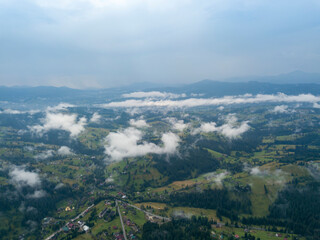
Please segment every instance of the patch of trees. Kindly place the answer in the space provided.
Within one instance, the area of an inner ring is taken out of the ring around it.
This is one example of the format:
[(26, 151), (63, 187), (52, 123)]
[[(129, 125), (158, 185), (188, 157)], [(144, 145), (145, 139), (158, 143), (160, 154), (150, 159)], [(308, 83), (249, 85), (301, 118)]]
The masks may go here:
[(207, 240), (212, 239), (211, 234), (211, 222), (205, 217), (196, 217), (194, 216), (190, 219), (174, 219), (170, 222), (159, 225), (155, 223), (148, 222), (143, 225), (142, 238), (144, 240), (178, 240), (176, 239), (183, 240)]
[(227, 189), (210, 189), (199, 192), (182, 192), (174, 193), (170, 195), (170, 201), (173, 205), (190, 207), (210, 209), (216, 209), (218, 217), (224, 216), (229, 218), (232, 220), (238, 220), (238, 215), (242, 213), (251, 213), (251, 202), (248, 196), (248, 194), (240, 192), (236, 193), (232, 193), (236, 195), (232, 197), (230, 193)]
[(219, 168), (220, 164), (218, 160), (214, 159), (208, 151), (200, 148), (196, 148), (185, 152), (183, 156), (174, 156), (170, 157), (169, 161), (165, 161), (164, 156), (159, 155), (155, 155), (154, 159), (156, 162), (155, 166), (159, 172), (163, 175), (168, 176), (169, 178), (168, 182), (187, 179), (191, 177), (195, 177), (203, 173), (214, 171)]
[(319, 183), (315, 182), (307, 184), (307, 187), (302, 188), (297, 185), (298, 181), (293, 181), (287, 188), (280, 192), (279, 192), (277, 200), (271, 205), (269, 210), (270, 212), (268, 216), (263, 218), (246, 218), (242, 219), (243, 224), (256, 225), (264, 225), (284, 227), (286, 231), (290, 231), (307, 236), (314, 236), (320, 228), (320, 202)]

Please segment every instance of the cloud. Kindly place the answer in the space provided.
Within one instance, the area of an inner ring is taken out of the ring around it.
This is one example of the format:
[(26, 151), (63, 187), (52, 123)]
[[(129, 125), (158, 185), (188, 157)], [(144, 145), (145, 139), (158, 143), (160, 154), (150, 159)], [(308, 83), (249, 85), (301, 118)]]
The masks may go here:
[(172, 128), (178, 131), (182, 131), (190, 126), (190, 124), (186, 123), (185, 124), (183, 120), (176, 120), (178, 119), (171, 117), (169, 117), (164, 120), (167, 120), (171, 125), (172, 123)]
[(32, 187), (36, 187), (40, 185), (41, 183), (41, 181), (38, 173), (26, 171), (24, 168), (20, 167), (14, 167), (9, 173), (9, 175), (13, 184), (18, 187), (28, 186)]
[(267, 183), (272, 184), (284, 185), (286, 183), (287, 179), (286, 179), (289, 174), (285, 172), (280, 169), (271, 170), (269, 169), (262, 169), (259, 167), (255, 167), (251, 168), (247, 166), (245, 166), (245, 170), (251, 174), (249, 175), (260, 177), (266, 177), (268, 178)]
[(165, 92), (153, 91), (149, 92), (135, 92), (127, 94), (123, 94), (122, 97), (127, 98), (164, 98), (162, 99), (169, 98), (182, 98), (186, 97), (186, 94), (177, 94)]
[(46, 191), (42, 190), (35, 190), (33, 194), (28, 194), (27, 193), (26, 198), (36, 198), (34, 199), (45, 197), (47, 195)]
[(143, 156), (149, 153), (158, 154), (174, 154), (176, 151), (180, 141), (180, 138), (176, 135), (170, 132), (162, 134), (161, 140), (164, 146), (159, 146), (153, 143), (150, 143), (142, 140), (143, 135), (142, 131), (132, 127), (129, 128), (116, 132), (109, 133), (109, 134), (106, 138), (105, 152), (112, 161), (118, 161), (124, 158), (129, 157), (134, 157)]
[(35, 159), (39, 160), (43, 160), (54, 156), (54, 151), (52, 150), (47, 150), (47, 151), (40, 153), (34, 156)]
[(9, 114), (13, 115), (22, 114), (30, 114), (32, 115), (36, 113), (40, 112), (40, 110), (36, 110), (24, 111), (9, 109), (4, 109), (6, 110), (0, 111), (0, 114)]
[(288, 106), (286, 105), (278, 105), (280, 106), (276, 106), (272, 111), (272, 112), (277, 113), (287, 113), (288, 111)]
[(47, 107), (47, 111), (52, 112), (54, 112), (66, 110), (69, 108), (74, 107), (76, 106), (68, 103), (61, 103), (57, 105), (52, 107), (48, 106), (50, 107)]
[(245, 96), (228, 96), (221, 98), (192, 98), (181, 100), (152, 100), (148, 99), (144, 100), (135, 100), (133, 99), (120, 102), (113, 102), (100, 105), (106, 108), (118, 107), (122, 108), (137, 107), (175, 107), (179, 108), (184, 107), (196, 107), (201, 106), (220, 105), (243, 104), (249, 104), (269, 102), (303, 102), (314, 103), (320, 101), (320, 96), (315, 96), (311, 94), (288, 95), (281, 93), (276, 94), (260, 94), (253, 96), (249, 95)]
[(98, 113), (96, 111), (91, 118), (90, 121), (91, 122), (96, 123), (100, 123), (101, 119), (102, 116)]
[(131, 126), (139, 128), (150, 127), (149, 123), (148, 125), (147, 122), (143, 119), (137, 119), (139, 120), (130, 119), (129, 123)]
[(206, 179), (211, 181), (215, 183), (219, 186), (222, 186), (222, 183), (225, 178), (229, 175), (229, 172), (226, 171), (224, 172), (219, 173), (219, 174), (215, 172), (206, 174), (204, 176)]
[(143, 111), (139, 108), (127, 108), (126, 111), (129, 115), (133, 116), (137, 114), (141, 114), (142, 112)]
[(248, 121), (243, 121), (240, 125), (237, 123), (237, 119), (233, 114), (229, 114), (226, 119), (226, 123), (218, 127), (216, 123), (215, 122), (203, 123), (201, 124), (200, 128), (194, 129), (192, 134), (196, 134), (202, 132), (206, 133), (213, 132), (217, 132), (227, 137), (228, 138), (233, 139), (238, 137), (250, 129), (250, 126), (248, 125)]
[(37, 125), (30, 127), (30, 129), (38, 134), (42, 135), (42, 134), (51, 130), (63, 130), (69, 132), (71, 137), (75, 137), (81, 133), (85, 129), (84, 127), (87, 123), (86, 117), (82, 117), (78, 120), (77, 114), (72, 114), (58, 113), (48, 112), (47, 111), (46, 116), (43, 120), (43, 125)]
[(316, 101), (313, 105), (313, 108), (320, 108), (320, 103), (319, 105)]
[(250, 174), (252, 175), (259, 176), (264, 176), (269, 174), (269, 171), (265, 170), (261, 171), (259, 167), (254, 167), (250, 169), (248, 170), (250, 170)]
[(66, 146), (63, 146), (59, 148), (57, 152), (57, 154), (65, 156), (68, 155), (72, 155), (73, 153), (70, 148)]
[(58, 183), (55, 187), (54, 189), (57, 190), (64, 187), (66, 185), (63, 183)]

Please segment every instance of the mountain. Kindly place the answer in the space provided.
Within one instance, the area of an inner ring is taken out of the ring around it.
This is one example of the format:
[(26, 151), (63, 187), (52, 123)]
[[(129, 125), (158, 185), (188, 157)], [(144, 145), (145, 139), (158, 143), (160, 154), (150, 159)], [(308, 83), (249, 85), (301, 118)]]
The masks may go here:
[(223, 80), (223, 81), (228, 82), (246, 82), (250, 81), (263, 82), (278, 84), (296, 84), (315, 83), (320, 84), (320, 73), (309, 73), (301, 71), (293, 71), (293, 72), (272, 76), (258, 76), (240, 77), (228, 78)]

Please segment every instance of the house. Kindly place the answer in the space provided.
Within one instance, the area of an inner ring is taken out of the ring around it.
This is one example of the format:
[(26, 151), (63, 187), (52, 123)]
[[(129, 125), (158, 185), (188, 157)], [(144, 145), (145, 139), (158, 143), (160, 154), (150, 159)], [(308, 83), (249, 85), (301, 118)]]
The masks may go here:
[(65, 209), (65, 211), (71, 211), (71, 209), (68, 205)]

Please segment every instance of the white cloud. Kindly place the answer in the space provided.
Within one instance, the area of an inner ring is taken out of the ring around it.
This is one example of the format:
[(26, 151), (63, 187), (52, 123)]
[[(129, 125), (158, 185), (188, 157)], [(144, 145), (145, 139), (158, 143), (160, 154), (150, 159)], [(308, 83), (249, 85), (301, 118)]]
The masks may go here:
[(122, 97), (127, 98), (164, 98), (162, 99), (169, 98), (177, 98), (186, 97), (186, 94), (178, 94), (163, 92), (156, 91), (152, 91), (150, 92), (135, 92), (127, 94), (123, 94)]
[(225, 178), (229, 175), (229, 172), (225, 171), (226, 172), (216, 173), (216, 172), (205, 174), (204, 176), (206, 179), (211, 181), (215, 183), (219, 186), (222, 186), (222, 183)]
[(206, 95), (202, 93), (191, 93), (191, 95), (190, 93), (191, 97), (200, 97)]
[(28, 194), (27, 193), (26, 198), (37, 198), (35, 199), (45, 197), (47, 195), (46, 191), (42, 190), (35, 190), (33, 194)]
[(23, 111), (10, 109), (6, 109), (2, 111), (0, 111), (0, 114), (10, 114), (14, 115), (21, 114), (32, 114), (30, 115), (37, 113), (41, 111), (37, 110)]
[(65, 186), (65, 184), (63, 183), (58, 183), (55, 187), (54, 189), (57, 190)]
[(320, 103), (319, 105), (316, 101), (313, 105), (313, 108), (320, 108)]
[(115, 107), (127, 108), (138, 107), (196, 107), (201, 106), (220, 105), (243, 104), (271, 102), (295, 102), (293, 103), (302, 102), (314, 103), (320, 101), (320, 96), (316, 96), (311, 94), (288, 95), (281, 93), (276, 94), (260, 94), (253, 96), (249, 95), (239, 96), (228, 96), (221, 98), (192, 98), (181, 100), (153, 100), (149, 99), (143, 100), (138, 100), (132, 99), (120, 102), (113, 102), (106, 104), (102, 104), (101, 106), (106, 108)]
[(221, 111), (226, 107), (223, 106), (219, 106), (217, 109)]
[(174, 154), (176, 151), (179, 144), (180, 138), (176, 135), (170, 132), (162, 135), (161, 140), (164, 146), (159, 146), (153, 143), (150, 143), (142, 140), (143, 135), (142, 131), (132, 127), (130, 127), (121, 131), (109, 133), (109, 134), (106, 138), (105, 153), (109, 156), (111, 161), (118, 161), (124, 158), (128, 157), (132, 157), (143, 156), (149, 153), (160, 154)]
[(47, 150), (47, 151), (40, 153), (34, 156), (35, 159), (42, 160), (52, 157), (53, 157), (54, 153), (54, 151), (52, 150)]
[(178, 131), (182, 131), (187, 128), (188, 128), (190, 124), (186, 123), (185, 124), (183, 120), (176, 120), (178, 119), (171, 117), (166, 118), (167, 121), (171, 124), (172, 124), (172, 128)]
[(126, 112), (130, 115), (133, 116), (137, 114), (141, 114), (142, 112), (143, 111), (139, 108), (129, 108), (125, 110), (127, 111)]
[(134, 120), (136, 119), (130, 119), (129, 124), (134, 127), (141, 128), (148, 127), (151, 125), (147, 124), (147, 122), (143, 119)]
[(99, 113), (95, 112), (92, 117), (91, 116), (90, 122), (97, 123), (99, 123), (101, 120), (101, 115)]
[(238, 137), (250, 129), (250, 126), (249, 126), (247, 121), (242, 122), (240, 125), (237, 123), (237, 119), (233, 114), (229, 114), (226, 119), (226, 123), (218, 127), (217, 126), (215, 122), (203, 123), (201, 124), (200, 128), (195, 129), (192, 134), (196, 134), (202, 132), (208, 133), (209, 132), (217, 132), (231, 139), (237, 138)]
[(261, 175), (259, 176), (263, 175), (267, 175), (268, 173), (268, 171), (261, 171), (259, 167), (254, 167), (250, 169), (250, 174), (253, 175)]
[(272, 112), (277, 113), (287, 113), (288, 111), (288, 106), (286, 105), (278, 105), (280, 106), (276, 106), (272, 111)]
[(78, 121), (77, 116), (77, 114), (72, 114), (56, 113), (48, 112), (47, 111), (46, 116), (43, 120), (43, 125), (37, 125), (30, 127), (31, 130), (41, 135), (45, 132), (47, 132), (51, 130), (63, 130), (69, 132), (71, 137), (75, 137), (81, 133), (85, 129), (84, 126), (86, 125), (87, 121), (85, 117), (81, 117)]
[(51, 106), (47, 107), (47, 111), (54, 112), (65, 110), (69, 109), (68, 108), (74, 107), (76, 106), (68, 103), (61, 103), (56, 106), (50, 107)]
[(9, 173), (12, 183), (18, 187), (25, 186), (38, 187), (41, 183), (40, 177), (39, 177), (38, 173), (26, 171), (24, 168), (18, 167), (14, 167)]
[(66, 146), (63, 146), (59, 148), (57, 152), (57, 154), (61, 155), (65, 155), (63, 156), (68, 155), (72, 155), (73, 153), (70, 148)]

